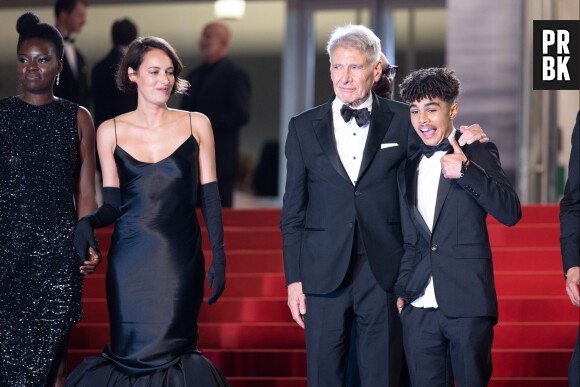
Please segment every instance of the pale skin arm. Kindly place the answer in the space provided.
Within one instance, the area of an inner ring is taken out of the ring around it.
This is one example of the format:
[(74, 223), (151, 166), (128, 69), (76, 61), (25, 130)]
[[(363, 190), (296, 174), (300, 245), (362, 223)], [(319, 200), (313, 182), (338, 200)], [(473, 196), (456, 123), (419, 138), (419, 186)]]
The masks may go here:
[[(79, 175), (77, 181), (76, 194), (75, 199), (77, 207), (77, 215), (79, 219), (84, 216), (96, 210), (97, 206), (95, 194), (95, 131), (93, 122), (89, 112), (84, 107), (79, 107), (77, 115), (78, 129), (80, 147), (80, 162)], [(101, 259), (101, 252), (90, 247), (89, 250), (89, 260), (83, 262), (83, 264), (80, 268), (81, 274), (92, 274), (95, 270)]]
[(488, 142), (489, 139), (482, 129), (478, 124), (467, 126), (460, 126), (459, 130), (462, 134), (459, 139), (459, 145), (462, 146), (466, 144), (470, 144), (476, 141), (483, 143)]
[(578, 265), (567, 270), (566, 277), (566, 291), (571, 301), (574, 306), (580, 307), (580, 293), (579, 289), (580, 283), (580, 268)]
[(288, 286), (288, 304), (293, 318), (296, 323), (303, 328), (305, 327), (304, 322), (304, 316), (306, 313), (305, 295), (303, 294), (301, 282), (294, 282)]
[(213, 133), (210, 121), (205, 115), (197, 113), (191, 113), (191, 120), (195, 136), (200, 148), (199, 156), (200, 172), (200, 183), (204, 184), (213, 182), (217, 180), (215, 160), (215, 149)]

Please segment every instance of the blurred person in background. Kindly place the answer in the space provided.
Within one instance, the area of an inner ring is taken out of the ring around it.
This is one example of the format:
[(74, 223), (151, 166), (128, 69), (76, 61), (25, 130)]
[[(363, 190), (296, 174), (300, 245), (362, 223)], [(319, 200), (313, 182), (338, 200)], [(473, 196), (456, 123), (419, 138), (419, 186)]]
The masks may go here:
[(116, 72), (123, 55), (132, 41), (138, 37), (137, 29), (134, 23), (125, 17), (124, 19), (115, 21), (112, 26), (111, 33), (113, 46), (109, 53), (93, 67), (91, 82), (94, 107), (95, 125), (97, 128), (103, 122), (119, 115), (136, 109), (137, 105), (137, 93), (127, 94), (118, 89), (116, 82)]
[(200, 53), (203, 59), (203, 63), (189, 74), (187, 79), (191, 85), (187, 95), (182, 100), (181, 109), (203, 113), (207, 116), (212, 124), (215, 142), (216, 166), (219, 191), (223, 207), (232, 207), (233, 201), (233, 193), (238, 170), (239, 146), (239, 136), (241, 128), (248, 123), (250, 115), (250, 108), (251, 86), (248, 74), (228, 58), (229, 43), (231, 39), (231, 32), (225, 24), (213, 22), (205, 26), (199, 41)]
[(75, 36), (81, 32), (83, 27), (86, 22), (87, 4), (87, 0), (57, 0), (54, 5), (54, 9), (56, 20), (55, 26), (64, 38), (64, 50), (63, 67), (54, 89), (55, 96), (69, 100), (90, 109), (90, 97), (88, 85), (88, 70), (84, 57), (74, 45)]

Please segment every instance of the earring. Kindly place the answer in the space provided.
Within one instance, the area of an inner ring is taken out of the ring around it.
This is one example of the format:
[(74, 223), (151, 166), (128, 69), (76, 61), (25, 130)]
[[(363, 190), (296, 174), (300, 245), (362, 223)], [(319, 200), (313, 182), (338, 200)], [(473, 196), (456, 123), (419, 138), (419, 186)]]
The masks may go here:
[(58, 87), (60, 78), (60, 73), (58, 73), (56, 79), (56, 84)]

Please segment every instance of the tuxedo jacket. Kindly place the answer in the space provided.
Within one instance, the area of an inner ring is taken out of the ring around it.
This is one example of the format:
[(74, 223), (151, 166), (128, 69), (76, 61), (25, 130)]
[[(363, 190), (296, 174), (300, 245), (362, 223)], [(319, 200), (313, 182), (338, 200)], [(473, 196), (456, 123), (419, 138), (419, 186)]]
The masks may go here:
[(560, 242), (564, 273), (571, 267), (580, 266), (580, 166), (580, 110), (577, 115), (576, 122), (572, 134), (572, 145), (570, 157), (568, 178), (564, 192), (564, 196), (560, 203), (560, 221), (561, 233)]
[(78, 74), (76, 78), (75, 78), (69, 62), (65, 54), (63, 58), (63, 69), (60, 74), (59, 85), (54, 85), (54, 92), (55, 96), (77, 103), (85, 108), (90, 109), (90, 98), (88, 84), (88, 71), (86, 63), (82, 54), (75, 48), (76, 58), (77, 62)]
[(332, 100), (292, 118), (289, 123), (285, 152), (287, 160), (287, 177), (280, 226), (282, 231), (284, 264), (286, 284), (302, 282), (303, 292), (313, 294), (329, 293), (337, 289), (346, 275), (349, 265), (355, 233), (355, 224), (358, 224), (371, 269), (379, 284), (387, 291), (391, 291), (398, 272), (399, 264), (404, 252), (396, 177), (397, 168), (406, 157), (408, 141), (419, 141), (411, 126), (408, 105), (380, 98), (373, 94), (372, 115), (358, 178), (354, 186), (340, 160), (335, 140), (332, 109)]
[[(398, 174), (398, 182), (402, 197), (402, 221), (405, 238), (405, 255), (402, 261), (395, 293), (409, 303), (422, 295), (432, 274), (437, 303), (443, 314), (449, 317), (478, 317), (487, 316), (497, 319), (498, 311), (491, 251), (486, 222), (487, 214), (491, 215), (506, 226), (514, 226), (521, 217), (521, 208), (517, 194), (501, 167), (497, 146), (490, 142), (482, 144), (477, 142), (462, 148), (470, 163), (463, 177), (459, 179), (446, 179), (440, 174), (432, 232), (428, 227), (416, 206), (417, 190), (417, 170), (423, 154), (417, 153), (402, 164)], [(456, 138), (461, 135), (457, 131)]]
[(208, 117), (211, 123), (214, 135), (216, 158), (216, 169), (218, 181), (222, 178), (235, 178), (237, 172), (239, 145), (239, 134), (241, 127), (248, 123), (250, 115), (250, 108), (251, 86), (249, 77), (247, 73), (227, 58), (225, 58), (211, 65), (203, 64), (192, 71), (187, 78), (191, 85), (187, 94), (183, 98), (180, 109), (203, 113)]

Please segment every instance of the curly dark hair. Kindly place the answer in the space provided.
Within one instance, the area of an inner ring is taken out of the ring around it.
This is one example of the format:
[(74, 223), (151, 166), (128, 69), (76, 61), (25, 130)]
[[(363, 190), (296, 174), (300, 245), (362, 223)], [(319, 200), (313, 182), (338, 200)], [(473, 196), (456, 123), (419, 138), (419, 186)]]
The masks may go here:
[(188, 81), (179, 77), (183, 69), (182, 63), (173, 47), (168, 42), (161, 38), (149, 36), (150, 37), (139, 37), (132, 42), (122, 59), (116, 74), (116, 81), (118, 89), (126, 93), (131, 93), (136, 91), (136, 84), (129, 79), (128, 69), (133, 68), (136, 72), (142, 63), (146, 53), (154, 49), (159, 49), (166, 53), (171, 60), (174, 68), (175, 83), (171, 92), (172, 95), (176, 93), (185, 94), (190, 85)]
[(425, 99), (431, 99), (438, 98), (449, 103), (453, 103), (459, 94), (460, 90), (460, 82), (454, 74), (454, 71), (447, 68), (428, 68), (416, 70), (406, 77), (399, 86), (400, 90), (400, 94), (403, 100), (408, 103)]
[(38, 15), (32, 12), (26, 12), (20, 16), (17, 22), (16, 29), (19, 35), (17, 46), (17, 52), (18, 52), (23, 42), (29, 39), (38, 38), (51, 42), (54, 46), (56, 51), (56, 55), (59, 60), (63, 59), (64, 49), (64, 41), (59, 31), (53, 26), (47, 23), (41, 22)]

